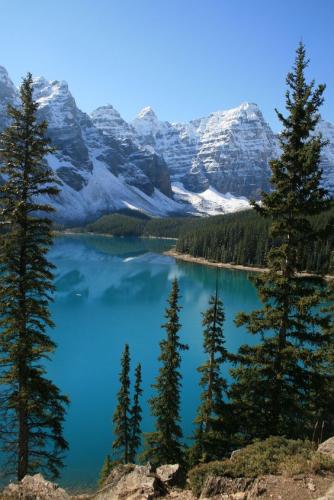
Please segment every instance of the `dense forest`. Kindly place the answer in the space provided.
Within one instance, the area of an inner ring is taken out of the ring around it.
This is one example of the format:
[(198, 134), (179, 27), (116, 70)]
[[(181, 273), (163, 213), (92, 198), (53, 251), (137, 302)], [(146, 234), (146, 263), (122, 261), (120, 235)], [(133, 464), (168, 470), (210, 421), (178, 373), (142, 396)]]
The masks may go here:
[(139, 212), (135, 212), (135, 216), (126, 215), (121, 213), (117, 213), (103, 216), (96, 221), (89, 223), (82, 228), (76, 229), (79, 231), (92, 232), (96, 234), (106, 234), (116, 236), (148, 236), (172, 238), (177, 238), (188, 229), (196, 218), (192, 217), (150, 218), (144, 214), (140, 214)]
[[(266, 255), (275, 242), (271, 238), (270, 233), (271, 219), (262, 217), (257, 212), (250, 210), (223, 216), (213, 217), (205, 220), (205, 224), (201, 223), (194, 225), (192, 229), (181, 234), (177, 242), (177, 251), (219, 262), (225, 262), (244, 265), (266, 266)], [(311, 241), (300, 249), (303, 257), (303, 268), (308, 271), (323, 272), (329, 272), (331, 265), (331, 255), (334, 245), (334, 236), (331, 232), (326, 239)], [(312, 225), (320, 229), (326, 227), (334, 214), (334, 207), (328, 211), (311, 218)]]

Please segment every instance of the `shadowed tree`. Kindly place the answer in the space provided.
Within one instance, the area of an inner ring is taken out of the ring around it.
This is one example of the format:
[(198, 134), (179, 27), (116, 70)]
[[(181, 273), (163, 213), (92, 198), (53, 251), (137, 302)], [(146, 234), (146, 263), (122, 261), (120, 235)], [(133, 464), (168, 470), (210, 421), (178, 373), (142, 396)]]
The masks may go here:
[(129, 462), (129, 456), (131, 437), (130, 412), (130, 380), (129, 376), (130, 368), (130, 356), (128, 343), (126, 344), (121, 359), (121, 370), (119, 378), (120, 384), (120, 388), (117, 397), (117, 404), (113, 418), (115, 438), (112, 445), (112, 448), (120, 453), (122, 462), (126, 464)]
[(166, 332), (166, 338), (160, 342), (160, 353), (159, 360), (161, 363), (159, 374), (153, 387), (157, 395), (151, 398), (150, 402), (152, 414), (156, 417), (156, 431), (146, 435), (146, 439), (144, 457), (150, 460), (155, 464), (183, 463), (184, 459), (181, 441), (182, 437), (182, 430), (180, 426), (180, 396), (182, 376), (180, 372), (181, 360), (181, 351), (189, 349), (187, 345), (180, 342), (179, 331), (181, 327), (179, 320), (179, 288), (177, 279), (175, 278), (172, 284), (172, 289), (168, 301), (168, 307), (165, 313), (167, 321), (162, 327)]
[(288, 437), (311, 437), (317, 417), (313, 406), (314, 387), (326, 382), (319, 380), (318, 363), (322, 364), (320, 348), (324, 339), (322, 329), (327, 327), (330, 316), (321, 312), (320, 305), (326, 298), (326, 286), (322, 277), (299, 275), (302, 270), (302, 254), (311, 242), (324, 238), (326, 232), (311, 224), (310, 218), (330, 208), (329, 198), (321, 183), (320, 153), (324, 143), (320, 135), (315, 132), (320, 116), (318, 111), (323, 101), (324, 84), (315, 87), (314, 82), (306, 83), (305, 70), (308, 65), (303, 44), (299, 45), (293, 70), (287, 77), (286, 107), (288, 116), (276, 112), (284, 128), (280, 136), (281, 157), (271, 162), (273, 191), (264, 194), (261, 205), (254, 204), (257, 211), (264, 217), (272, 217), (271, 234), (274, 244), (268, 255), (269, 272), (257, 277), (255, 281), (263, 307), (249, 314), (242, 313), (236, 318), (237, 326), (245, 325), (250, 333), (259, 340), (256, 345), (242, 345), (235, 359), (236, 366), (232, 371), (235, 380), (230, 395), (239, 416), (240, 430), (246, 440), (256, 437), (264, 438), (270, 435), (284, 435)]
[(33, 99), (33, 78), (29, 73), (20, 87), (20, 103), (18, 107), (8, 106), (10, 125), (0, 136), (0, 172), (6, 180), (0, 189), (1, 222), (6, 231), (0, 235), (0, 380), (1, 387), (0, 412), (0, 435), (4, 456), (7, 460), (8, 473), (15, 472), (18, 480), (37, 471), (57, 476), (63, 464), (63, 453), (69, 447), (63, 436), (63, 421), (68, 400), (51, 381), (45, 377), (45, 362), (56, 348), (46, 330), (54, 326), (50, 316), (49, 306), (54, 289), (53, 282), (53, 265), (47, 260), (47, 253), (52, 242), (52, 224), (48, 216), (54, 209), (43, 200), (54, 197), (58, 192), (53, 175), (44, 158), (49, 153), (53, 151), (46, 136), (47, 122), (38, 122), (36, 116), (38, 105)]
[(201, 403), (198, 409), (195, 421), (197, 428), (195, 432), (195, 442), (191, 453), (193, 462), (206, 462), (212, 460), (221, 459), (226, 453), (229, 448), (228, 443), (228, 430), (229, 426), (228, 421), (228, 405), (224, 400), (224, 396), (227, 392), (227, 383), (221, 373), (222, 365), (228, 360), (229, 356), (225, 346), (225, 341), (223, 327), (225, 316), (223, 308), (223, 304), (218, 295), (218, 286), (216, 286), (216, 293), (209, 299), (209, 307), (203, 315), (203, 346), (206, 356), (206, 360), (198, 369), (201, 375), (200, 381), (201, 393)]
[(130, 436), (129, 453), (129, 462), (135, 462), (137, 452), (140, 446), (141, 442), (141, 432), (142, 410), (140, 404), (140, 397), (143, 393), (141, 386), (142, 381), (141, 368), (141, 364), (139, 363), (136, 368), (135, 373), (135, 378), (134, 395), (133, 404), (131, 409), (130, 424)]

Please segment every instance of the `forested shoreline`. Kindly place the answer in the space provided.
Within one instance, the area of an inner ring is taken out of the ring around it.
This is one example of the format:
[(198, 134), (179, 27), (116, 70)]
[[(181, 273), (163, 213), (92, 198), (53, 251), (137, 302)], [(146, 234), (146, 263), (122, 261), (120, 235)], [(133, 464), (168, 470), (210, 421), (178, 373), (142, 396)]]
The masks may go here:
[[(199, 257), (216, 262), (247, 266), (265, 267), (267, 263), (266, 256), (268, 252), (278, 241), (273, 239), (270, 234), (271, 219), (262, 217), (256, 211), (250, 210), (228, 215), (219, 218), (211, 218), (207, 220), (205, 225), (193, 229), (180, 236), (176, 245), (177, 252), (195, 257)], [(303, 271), (322, 273), (331, 273), (331, 255), (334, 245), (334, 236), (331, 232), (326, 238), (312, 241), (300, 248)], [(312, 226), (324, 230), (334, 215), (334, 207), (327, 211), (311, 218)]]
[[(213, 262), (249, 267), (266, 267), (266, 255), (268, 251), (275, 243), (270, 236), (271, 219), (262, 217), (255, 210), (251, 209), (230, 214), (221, 215), (202, 218), (194, 217), (149, 218), (144, 215), (134, 217), (122, 214), (117, 214), (104, 215), (96, 221), (79, 228), (70, 229), (70, 232), (90, 233), (120, 237), (145, 237), (168, 238), (176, 239), (176, 252)], [(318, 273), (331, 274), (331, 253), (334, 247), (334, 234), (329, 234), (326, 238), (311, 242), (310, 245), (301, 249), (303, 257), (303, 270)], [(327, 211), (311, 218), (313, 227), (325, 228), (334, 214), (334, 207)]]

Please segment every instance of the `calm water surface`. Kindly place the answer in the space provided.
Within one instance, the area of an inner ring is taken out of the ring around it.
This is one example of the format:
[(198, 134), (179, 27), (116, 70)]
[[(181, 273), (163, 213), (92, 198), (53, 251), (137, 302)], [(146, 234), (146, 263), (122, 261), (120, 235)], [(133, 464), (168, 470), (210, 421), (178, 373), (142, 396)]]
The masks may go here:
[[(125, 343), (129, 343), (132, 360), (132, 369), (140, 360), (143, 368), (143, 432), (153, 430), (153, 423), (146, 400), (151, 396), (151, 387), (158, 370), (159, 343), (164, 333), (160, 326), (164, 319), (164, 311), (172, 280), (176, 275), (179, 279), (182, 296), (181, 305), (182, 341), (189, 344), (190, 350), (183, 354), (182, 368), (183, 378), (182, 413), (184, 436), (191, 436), (192, 425), (199, 399), (198, 376), (196, 368), (203, 360), (202, 345), (201, 312), (207, 307), (209, 296), (215, 289), (216, 269), (203, 266), (181, 262), (161, 254), (174, 243), (167, 240), (140, 240), (124, 238), (117, 239), (91, 236), (65, 236), (57, 239), (51, 253), (51, 259), (56, 265), (56, 300), (52, 307), (56, 327), (51, 334), (59, 346), (49, 366), (49, 375), (71, 399), (65, 426), (65, 435), (71, 445), (60, 483), (70, 486), (94, 485), (106, 453), (111, 453), (112, 433), (112, 417), (118, 385), (119, 359)], [(254, 287), (248, 279), (248, 274), (240, 271), (220, 270), (220, 287), (226, 314), (225, 332), (227, 349), (235, 351), (241, 343), (251, 341), (245, 330), (236, 328), (233, 322), (235, 314), (240, 310), (249, 311), (259, 304)]]

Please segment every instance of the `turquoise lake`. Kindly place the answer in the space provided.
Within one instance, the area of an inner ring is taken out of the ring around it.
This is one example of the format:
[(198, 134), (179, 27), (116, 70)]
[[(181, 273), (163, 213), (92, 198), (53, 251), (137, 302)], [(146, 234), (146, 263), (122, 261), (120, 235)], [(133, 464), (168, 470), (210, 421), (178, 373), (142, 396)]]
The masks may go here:
[[(164, 311), (172, 280), (176, 276), (179, 280), (181, 291), (181, 339), (191, 347), (183, 356), (182, 426), (185, 438), (191, 436), (193, 421), (199, 401), (198, 375), (196, 368), (203, 361), (202, 344), (201, 312), (206, 309), (210, 295), (215, 291), (216, 268), (178, 261), (162, 253), (173, 245), (173, 241), (163, 240), (97, 237), (88, 235), (84, 236), (65, 236), (57, 238), (49, 256), (56, 266), (56, 296), (52, 311), (56, 327), (51, 333), (58, 346), (48, 369), (49, 375), (71, 400), (65, 424), (65, 436), (70, 446), (60, 483), (74, 487), (94, 486), (105, 455), (111, 452), (112, 434), (112, 417), (118, 385), (119, 360), (125, 343), (129, 343), (133, 369), (140, 360), (143, 368), (143, 432), (154, 430), (154, 423), (147, 404), (158, 368), (159, 342), (165, 332), (160, 326), (164, 321)], [(250, 311), (259, 305), (255, 289), (249, 278), (249, 273), (230, 270), (219, 270), (220, 294), (223, 300), (226, 315), (225, 330), (227, 348), (235, 352), (240, 344), (252, 341), (244, 329), (236, 328), (233, 321), (236, 313), (241, 310)]]

